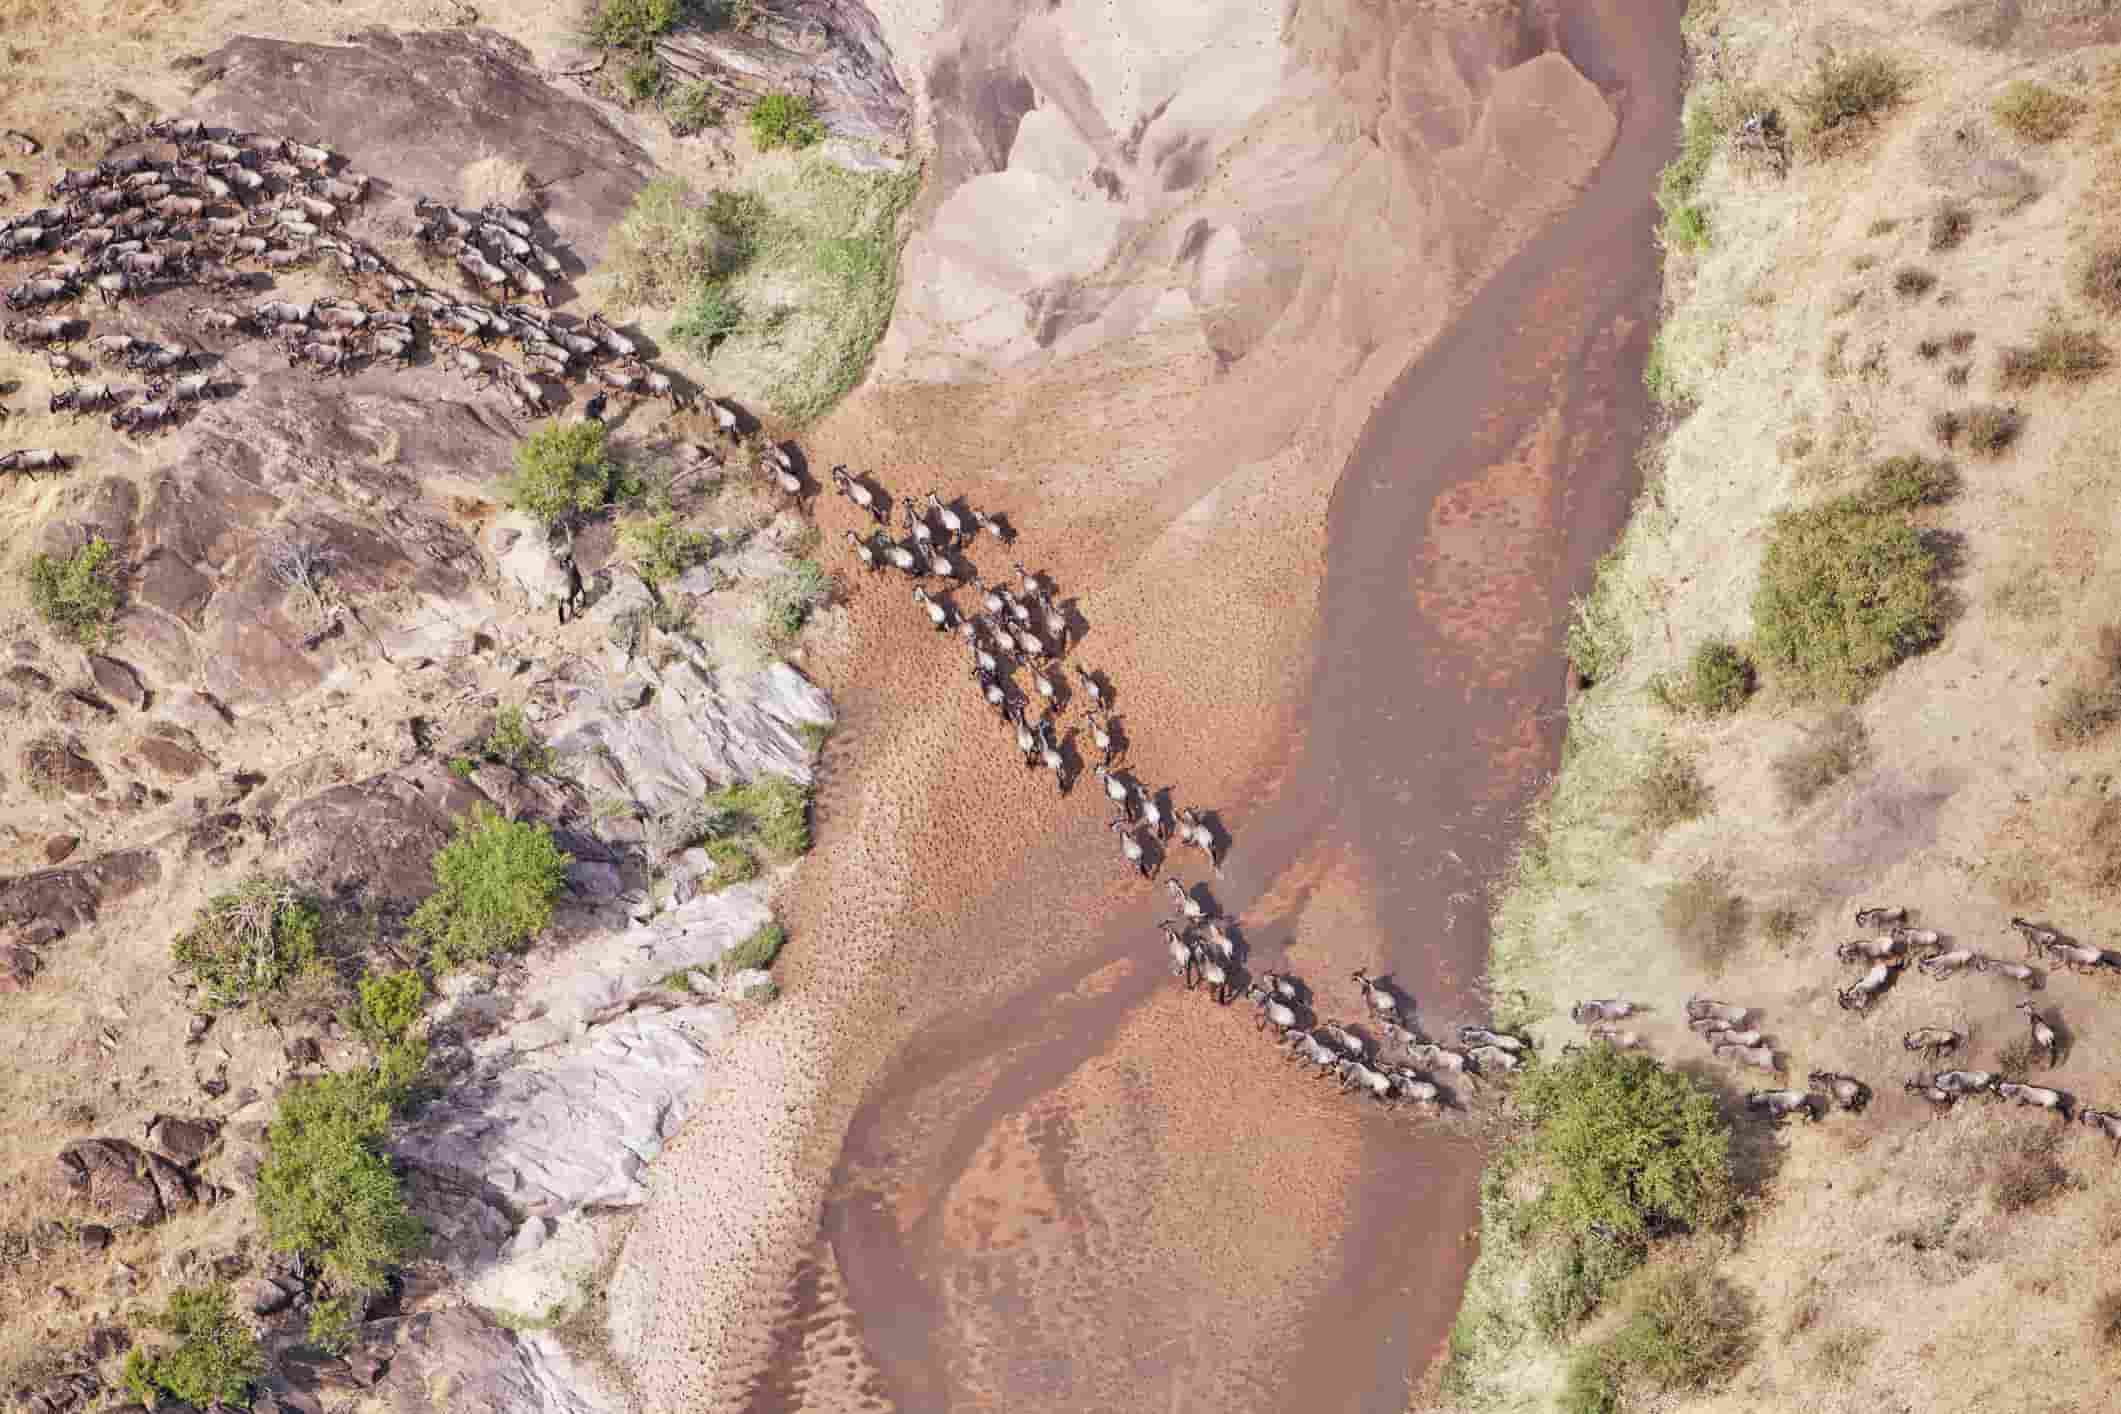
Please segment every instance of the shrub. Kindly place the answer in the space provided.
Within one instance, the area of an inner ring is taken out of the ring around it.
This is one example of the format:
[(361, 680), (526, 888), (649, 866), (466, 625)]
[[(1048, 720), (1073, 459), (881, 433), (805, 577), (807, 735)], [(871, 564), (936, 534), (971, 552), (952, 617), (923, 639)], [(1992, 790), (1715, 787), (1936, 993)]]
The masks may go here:
[(768, 647), (777, 650), (785, 647), (797, 635), (816, 609), (830, 600), (831, 582), (821, 566), (813, 560), (804, 559), (796, 562), (789, 572), (773, 582), (768, 591), (765, 633)]
[(252, 1384), (264, 1374), (265, 1361), (260, 1344), (231, 1306), (228, 1289), (219, 1283), (203, 1288), (182, 1287), (172, 1293), (164, 1310), (148, 1317), (148, 1324), (174, 1338), (174, 1344), (151, 1352), (137, 1347), (129, 1353), (122, 1378), (136, 1400), (153, 1405), (161, 1394), (194, 1406), (248, 1403)]
[(749, 125), (756, 146), (764, 151), (783, 146), (800, 149), (821, 141), (826, 134), (808, 97), (777, 91), (760, 97), (753, 105), (749, 114)]
[(509, 704), (498, 708), (493, 725), (479, 747), (485, 759), (533, 774), (550, 771), (555, 759), (552, 750), (542, 742), (520, 705)]
[(709, 558), (714, 550), (714, 537), (709, 533), (690, 529), (681, 524), (674, 512), (665, 511), (654, 515), (631, 517), (621, 523), (618, 532), (619, 550), (652, 587), (674, 579), (690, 567)]
[(287, 882), (257, 876), (209, 900), (171, 946), (175, 964), (189, 973), (213, 1009), (240, 1006), (254, 998), (282, 987), (316, 958), (321, 914)]
[(1667, 751), (1659, 754), (1642, 777), (1634, 784), (1633, 811), (1637, 826), (1647, 835), (1653, 838), (1675, 825), (1698, 818), (1708, 812), (1712, 802), (1712, 794), (1691, 760)]
[(2007, 85), (1991, 107), (1997, 120), (2021, 139), (2039, 143), (2051, 142), (2065, 136), (2086, 105), (2077, 98), (2029, 80), (2017, 80)]
[(424, 1228), (406, 1206), (398, 1178), (381, 1147), (393, 1111), (403, 1096), (379, 1071), (342, 1072), (299, 1083), (283, 1093), (267, 1135), (267, 1155), (258, 1175), (257, 1204), (268, 1240), (276, 1250), (296, 1254), (318, 1265), (337, 1294), (378, 1292), (421, 1242)]
[(1726, 1216), (1730, 1205), (1729, 1133), (1710, 1094), (1696, 1082), (1644, 1054), (1601, 1046), (1529, 1069), (1518, 1086), (1518, 1099), (1533, 1126), (1529, 1146), (1549, 1183), (1535, 1203), (1537, 1221), (1566, 1233), (1623, 1242), (1708, 1225)]
[(479, 804), (459, 822), (453, 839), (433, 857), (436, 892), (421, 904), (410, 921), (414, 933), (428, 944), (435, 970), (442, 971), (471, 962), (483, 962), (526, 943), (549, 924), (571, 857), (559, 850), (546, 826), (508, 819)]
[(607, 451), (606, 428), (601, 422), (587, 419), (571, 422), (547, 421), (536, 428), (514, 449), (514, 472), (503, 485), (511, 505), (546, 525), (556, 524), (574, 512), (595, 510), (609, 498), (615, 467)]
[(1659, 912), (1664, 927), (1675, 943), (1697, 963), (1712, 972), (1720, 970), (1743, 940), (1749, 912), (1745, 899), (1731, 889), (1728, 874), (1715, 866), (1704, 865), (1688, 878), (1667, 885)]
[(1936, 276), (1931, 272), (1920, 267), (1906, 266), (1895, 272), (1893, 286), (1896, 292), (1904, 298), (1918, 298), (1928, 293), (1936, 285)]
[(1980, 455), (1991, 457), (1999, 456), (2013, 444), (2022, 429), (2023, 419), (2016, 409), (1981, 403), (1966, 409), (1962, 416), (1962, 427), (1968, 449)]
[(2076, 680), (2065, 687), (2043, 721), (2043, 732), (2050, 744), (2065, 749), (2086, 745), (2104, 735), (2121, 719), (2121, 626), (2107, 625), (2098, 630), (2095, 649), (2079, 672)]
[(27, 571), (32, 606), (51, 627), (85, 645), (96, 645), (106, 638), (120, 602), (115, 548), (98, 536), (64, 559), (40, 552), (33, 557)]
[(306, 1323), (305, 1338), (308, 1343), (334, 1355), (342, 1355), (354, 1345), (356, 1333), (366, 1304), (365, 1297), (348, 1293), (316, 1301), (312, 1304)]
[(1933, 643), (1942, 631), (1942, 610), (1935, 582), (1937, 560), (1902, 512), (1877, 509), (1867, 494), (1857, 493), (1816, 507), (1783, 512), (1774, 520), (1753, 604), (1757, 643), (1800, 695), (1858, 698), (1899, 661)]
[(1910, 454), (1878, 461), (1872, 468), (1860, 498), (1870, 512), (1911, 511), (1919, 507), (1945, 503), (1957, 492), (1960, 478), (1951, 465)]
[(1689, 658), (1687, 668), (1676, 684), (1660, 679), (1658, 685), (1665, 700), (1670, 706), (1711, 716), (1727, 715), (1741, 709), (1755, 688), (1754, 665), (1739, 647), (1724, 639), (1711, 639), (1697, 646)]
[(661, 88), (663, 75), (660, 61), (650, 54), (631, 61), (621, 73), (620, 86), (625, 96), (633, 102), (643, 102), (653, 99)]
[(1973, 220), (1971, 210), (1958, 202), (1947, 200), (1940, 203), (1932, 213), (1928, 227), (1928, 247), (1934, 253), (1940, 253), (1954, 249), (1961, 244), (1972, 229)]
[(749, 257), (761, 211), (756, 199), (714, 192), (704, 204), (695, 201), (690, 187), (680, 178), (662, 176), (644, 185), (613, 233), (608, 259), (620, 296), (635, 303), (673, 305), (708, 282), (728, 276)]
[(2107, 1290), (2095, 1300), (2091, 1313), (2092, 1335), (2098, 1343), (2110, 1349), (2121, 1346), (2121, 1288)]
[(771, 922), (760, 928), (725, 954), (720, 964), (722, 970), (730, 972), (769, 967), (786, 941), (784, 928), (777, 922)]
[(1997, 386), (2008, 391), (2031, 387), (2050, 377), (2066, 382), (2082, 382), (2108, 369), (2112, 352), (2096, 332), (2089, 329), (2073, 329), (2057, 321), (2049, 324), (2031, 345), (2005, 348), (1999, 358)]
[(1879, 116), (1900, 102), (1909, 84), (1906, 75), (1888, 58), (1873, 51), (1843, 56), (1828, 53), (1820, 58), (1811, 82), (1794, 95), (1792, 102), (1805, 121), (1806, 142), (1815, 155), (1827, 156), (1850, 145), (1858, 134), (1857, 119), (1875, 123)]
[(2078, 272), (2078, 291), (2089, 301), (2107, 313), (2121, 315), (2121, 240), (2107, 239), (2094, 247), (2087, 255)]
[(743, 306), (725, 284), (714, 282), (703, 286), (670, 327), (669, 335), (673, 343), (696, 357), (707, 358), (722, 341), (743, 328)]
[(358, 983), (356, 1003), (350, 1020), (351, 1028), (377, 1048), (402, 1040), (418, 1022), (424, 1008), (427, 990), (425, 980), (415, 969), (365, 975)]
[(1991, 1198), (2001, 1213), (2016, 1214), (2038, 1206), (2068, 1189), (2072, 1184), (2072, 1176), (2056, 1157), (2052, 1136), (2041, 1136), (2027, 1141), (2007, 1154), (1991, 1169), (1988, 1186)]
[(684, 0), (601, 0), (590, 19), (587, 37), (593, 46), (606, 49), (644, 50), (652, 46), (655, 37), (673, 28), (684, 7)]
[(704, 82), (692, 82), (677, 86), (664, 96), (663, 112), (674, 133), (683, 136), (697, 133), (708, 127), (718, 125), (722, 115), (712, 86)]
[(765, 775), (746, 783), (730, 785), (706, 796), (705, 807), (714, 821), (713, 833), (748, 835), (777, 858), (790, 859), (807, 852), (812, 845), (808, 816), (812, 788), (777, 775)]
[(1660, 1392), (1710, 1389), (1727, 1381), (1745, 1360), (1751, 1343), (1751, 1314), (1741, 1298), (1700, 1259), (1675, 1266), (1653, 1269), (1639, 1278), (1632, 1311), (1625, 1323), (1604, 1344), (1605, 1359), (1617, 1382), (1644, 1385)]
[(714, 866), (707, 883), (707, 891), (715, 892), (755, 879), (760, 874), (760, 864), (755, 854), (741, 843), (731, 839), (717, 839), (707, 842), (705, 849)]

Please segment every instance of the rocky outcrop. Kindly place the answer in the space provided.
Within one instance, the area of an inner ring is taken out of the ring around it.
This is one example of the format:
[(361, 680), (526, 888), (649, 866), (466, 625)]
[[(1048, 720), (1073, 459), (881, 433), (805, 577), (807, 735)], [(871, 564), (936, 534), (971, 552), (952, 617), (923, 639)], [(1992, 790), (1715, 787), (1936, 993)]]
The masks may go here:
[(770, 92), (793, 92), (809, 98), (831, 135), (859, 143), (887, 157), (902, 157), (907, 149), (913, 105), (893, 70), (890, 53), (876, 19), (859, 0), (776, 0), (759, 8), (743, 30), (689, 26), (662, 37), (655, 46), (666, 73), (682, 81), (700, 81), (746, 105)]
[(82, 863), (0, 880), (0, 934), (11, 928), (25, 943), (44, 946), (94, 922), (101, 907), (161, 881), (160, 859), (150, 850), (125, 850)]
[(186, 1170), (171, 1159), (117, 1138), (94, 1138), (75, 1141), (61, 1150), (55, 1161), (61, 1181), (69, 1188), (78, 1191), (99, 1215), (119, 1225), (149, 1226), (178, 1211), (189, 1208), (197, 1200), (193, 1182)]
[(621, 1397), (606, 1389), (601, 1378), (572, 1358), (553, 1337), (544, 1332), (512, 1333), (468, 1308), (454, 1309), (368, 1323), (360, 1329), (364, 1348), (388, 1354), (387, 1371), (373, 1388), (382, 1409), (392, 1414), (612, 1414), (625, 1407)]
[(362, 895), (376, 902), (412, 906), (432, 891), (431, 856), (448, 841), (457, 820), (487, 797), (436, 763), (423, 764), (327, 790), (290, 808), (280, 826), (291, 877), (302, 878), (320, 893), (335, 896)]
[(200, 97), (196, 111), (214, 121), (326, 141), (356, 168), (389, 177), (395, 200), (408, 204), (415, 193), (455, 200), (462, 168), (480, 152), (498, 152), (524, 164), (540, 189), (543, 217), (587, 263), (600, 258), (606, 233), (652, 173), (651, 158), (590, 103), (542, 80), (523, 47), (488, 30), (401, 33), (375, 28), (353, 33), (344, 45), (307, 44), (244, 36), (205, 57), (203, 67), (219, 82)]

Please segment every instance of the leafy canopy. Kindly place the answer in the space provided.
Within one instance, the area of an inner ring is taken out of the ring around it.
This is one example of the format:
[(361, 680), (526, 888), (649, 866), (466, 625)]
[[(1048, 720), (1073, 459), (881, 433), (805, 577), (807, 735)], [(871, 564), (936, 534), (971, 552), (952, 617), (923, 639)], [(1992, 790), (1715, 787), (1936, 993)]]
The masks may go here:
[(594, 510), (609, 498), (615, 467), (608, 453), (606, 428), (601, 422), (587, 419), (569, 423), (548, 420), (530, 433), (514, 451), (514, 472), (503, 485), (512, 506), (550, 526), (574, 512)]
[(27, 569), (32, 603), (42, 618), (56, 630), (86, 645), (96, 645), (106, 637), (119, 604), (115, 549), (98, 536), (69, 557), (60, 558), (41, 552), (35, 555)]
[(1672, 1228), (1702, 1226), (1724, 1214), (1730, 1192), (1729, 1133), (1708, 1093), (1689, 1078), (1669, 1070), (1652, 1057), (1600, 1046), (1528, 1072), (1517, 1093), (1534, 1124), (1531, 1147), (1551, 1183), (1539, 1201), (1544, 1219), (1570, 1233), (1639, 1239)]
[(381, 1147), (394, 1107), (406, 1098), (405, 1077), (379, 1069), (339, 1073), (300, 1083), (284, 1093), (267, 1135), (268, 1156), (260, 1171), (257, 1202), (268, 1240), (276, 1250), (299, 1254), (318, 1263), (334, 1288), (345, 1293), (381, 1290), (394, 1270), (417, 1249), (425, 1231), (406, 1205), (397, 1176)]
[(1897, 663), (1934, 642), (1942, 630), (1942, 606), (1935, 582), (1937, 560), (1900, 507), (1908, 496), (1924, 496), (1927, 478), (1913, 474), (1882, 483), (1877, 499), (1859, 492), (1819, 506), (1784, 512), (1774, 522), (1752, 607), (1758, 645), (1801, 694), (1855, 700)]

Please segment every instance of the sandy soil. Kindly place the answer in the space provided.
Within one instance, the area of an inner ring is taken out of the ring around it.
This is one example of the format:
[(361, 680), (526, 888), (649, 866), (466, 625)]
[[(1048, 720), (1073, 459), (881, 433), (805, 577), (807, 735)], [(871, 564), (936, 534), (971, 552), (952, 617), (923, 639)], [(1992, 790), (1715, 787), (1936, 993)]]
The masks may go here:
[[(1110, 676), (1138, 779), (1215, 813), (1236, 843), (1214, 898), (1240, 917), (1255, 960), (1287, 956), (1320, 986), (1322, 1014), (1354, 1012), (1347, 967), (1392, 970), (1437, 1026), (1473, 1015), (1482, 946), (1476, 891), (1506, 842), (1509, 809), (1546, 758), (1561, 682), (1549, 654), (1565, 586), (1613, 524), (1629, 469), (1628, 428), (1650, 301), (1646, 190), (1670, 127), (1676, 51), (1611, 8), (1552, 25), (1495, 6), (1277, 15), (1203, 3), (1109, 32), (1072, 15), (886, 15), (936, 139), (934, 174), (905, 263), (905, 302), (871, 384), (811, 442), (815, 461), (873, 467), (894, 491), (957, 490), (1013, 516), (1025, 562), (1051, 576), (1084, 625), (1070, 658)], [(1473, 1146), (1299, 1084), (1246, 1022), (1166, 983), (1149, 930), (1169, 898), (1124, 880), (1093, 781), (1065, 801), (1022, 767), (941, 643), (889, 580), (859, 587), (821, 809), (823, 848), (796, 900), (783, 1003), (743, 1036), (721, 1092), (668, 1153), (612, 1294), (615, 1333), (650, 1407), (1280, 1407), (1300, 1387), (1331, 1405), (1398, 1408), (1448, 1319), (1469, 1211)], [(1597, 171), (1600, 193), (1546, 250), (1469, 300)], [(1229, 55), (1253, 52), (1255, 82), (1226, 85)], [(836, 502), (819, 510), (829, 542), (848, 520)], [(1627, 162), (1598, 166), (1622, 124)]]

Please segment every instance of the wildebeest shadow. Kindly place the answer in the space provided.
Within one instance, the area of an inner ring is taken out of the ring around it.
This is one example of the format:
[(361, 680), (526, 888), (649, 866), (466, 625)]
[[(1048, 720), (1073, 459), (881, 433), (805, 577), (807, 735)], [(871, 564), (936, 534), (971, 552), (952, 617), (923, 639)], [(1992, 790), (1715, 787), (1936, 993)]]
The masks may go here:
[[(1766, 1192), (1788, 1157), (1786, 1146), (1780, 1142), (1779, 1125), (1747, 1107), (1744, 1090), (1710, 1060), (1691, 1058), (1675, 1063), (1673, 1068), (1698, 1084), (1710, 1094), (1731, 1134), (1729, 1149), (1732, 1178), (1739, 1194), (1756, 1195)], [(1780, 1080), (1753, 1088), (1786, 1088)], [(1784, 1123), (1803, 1124), (1803, 1120), (1791, 1119)]]

